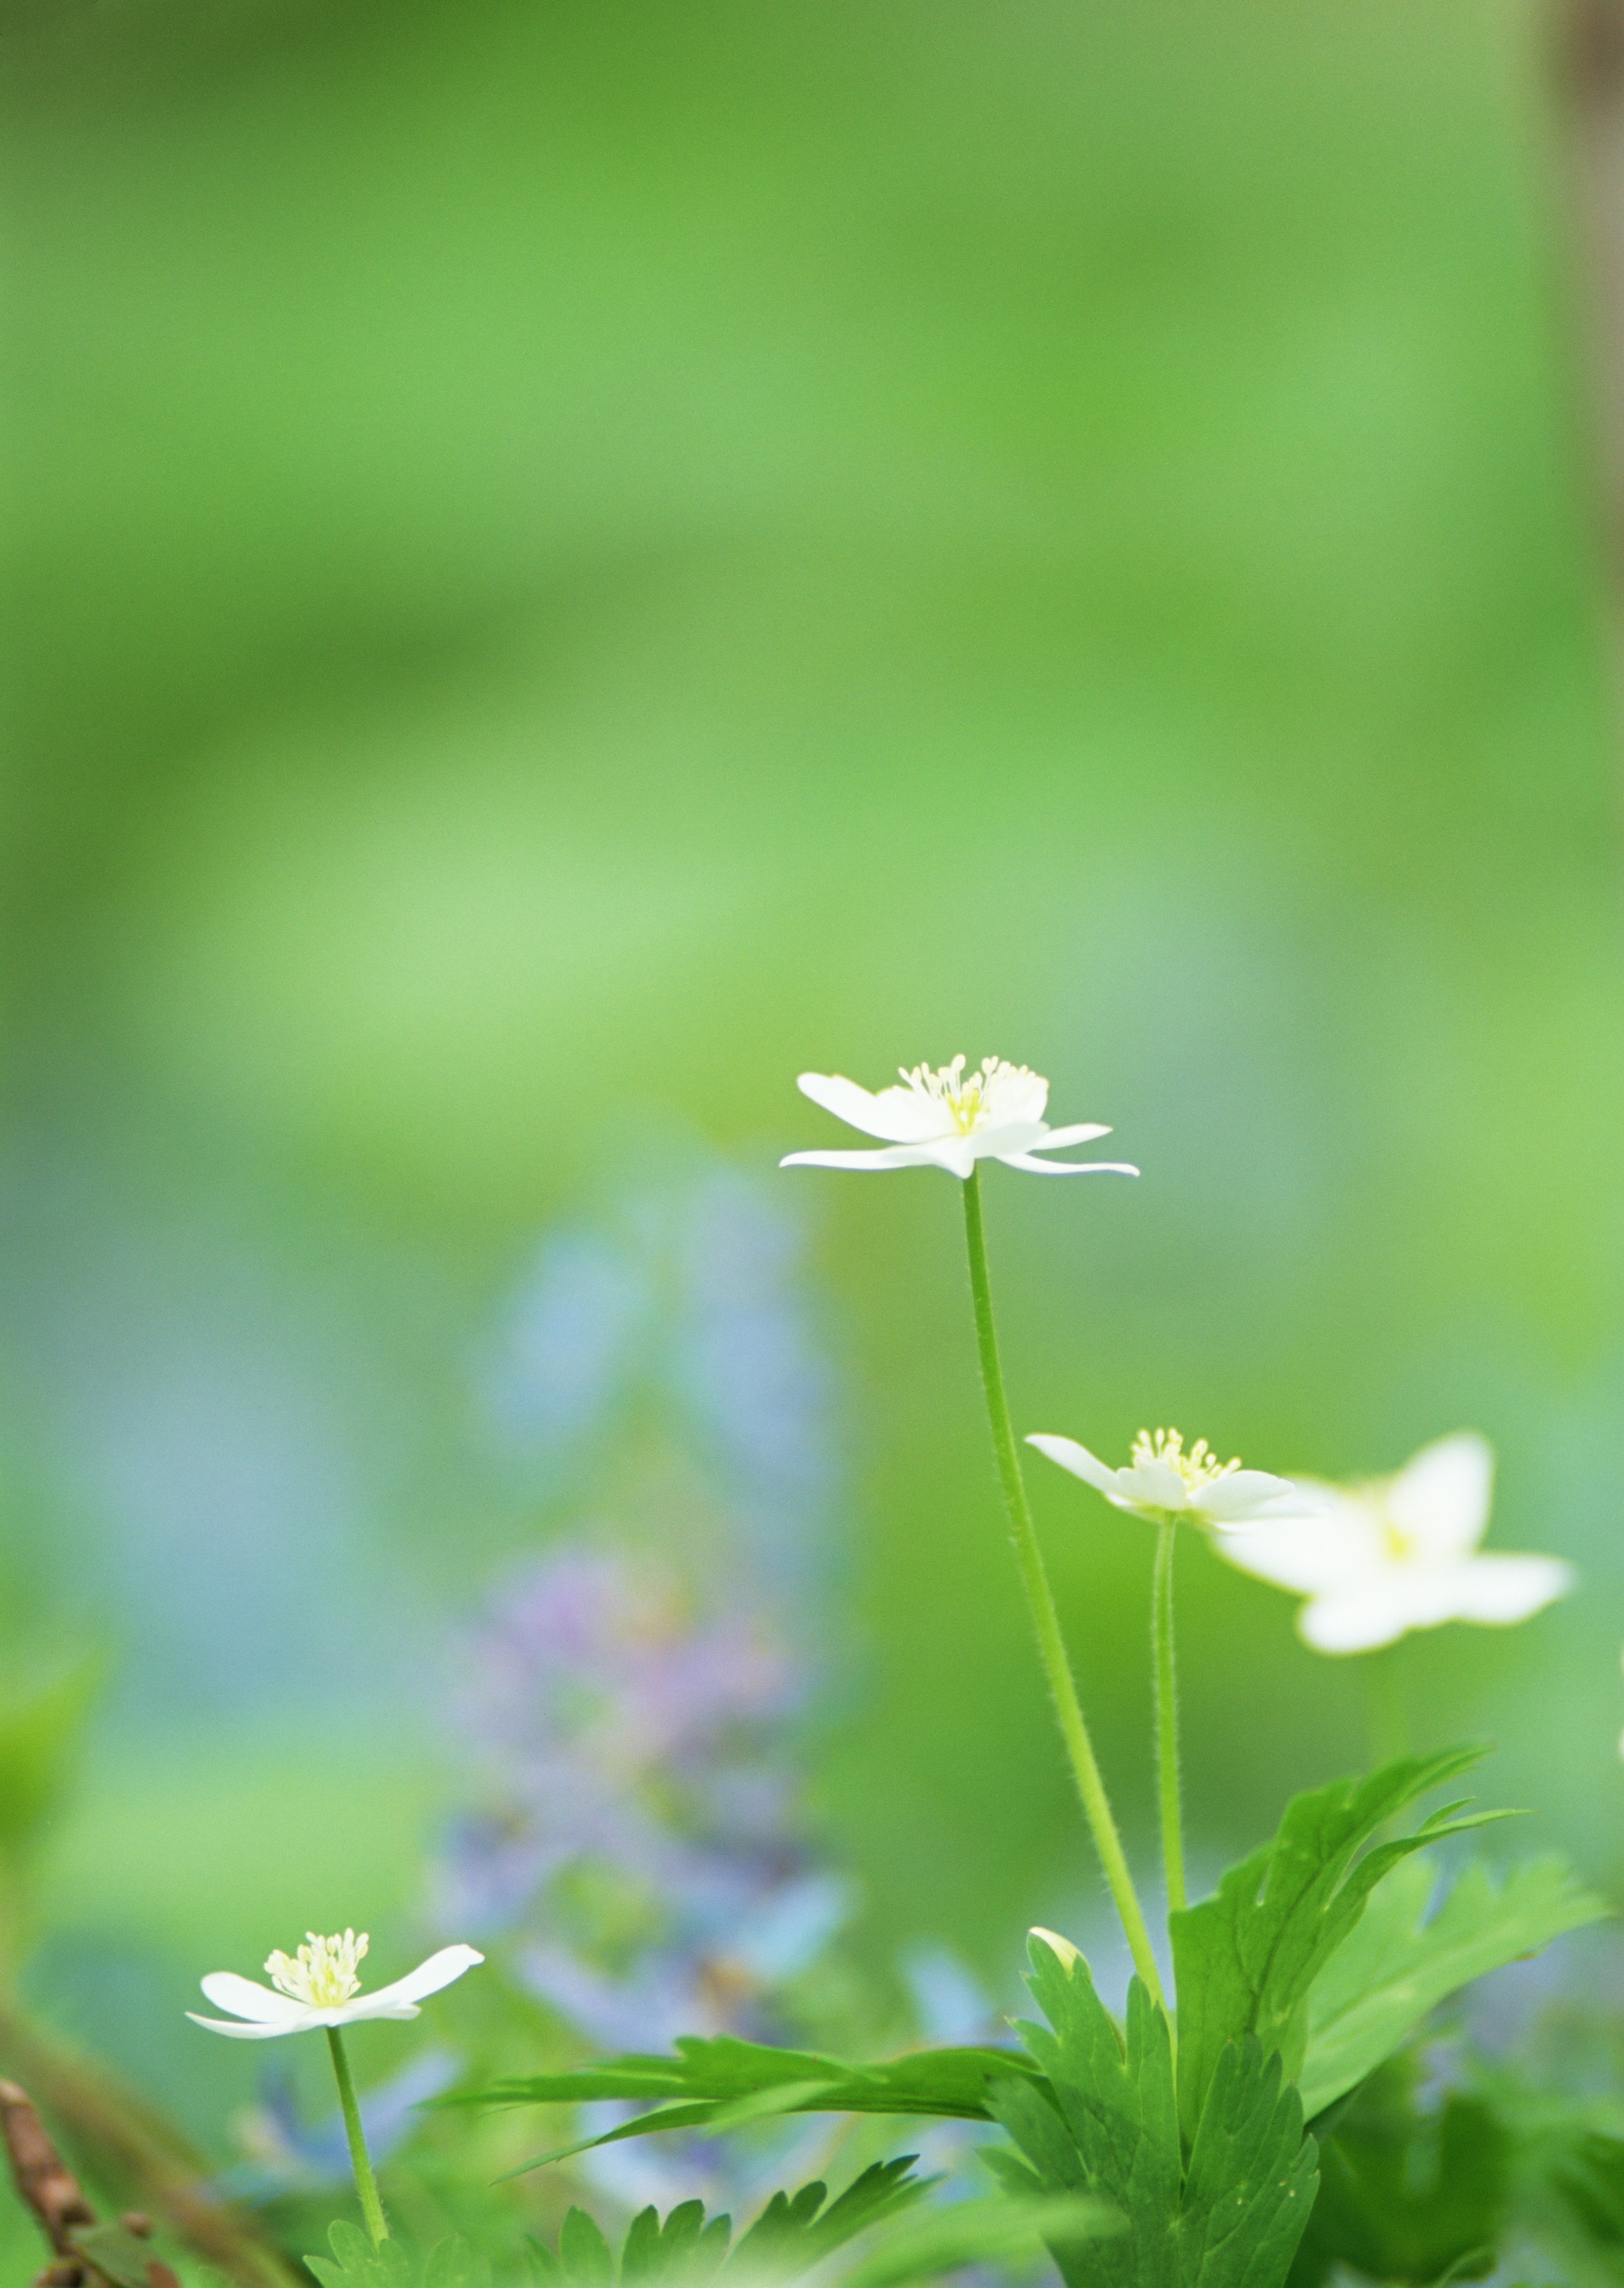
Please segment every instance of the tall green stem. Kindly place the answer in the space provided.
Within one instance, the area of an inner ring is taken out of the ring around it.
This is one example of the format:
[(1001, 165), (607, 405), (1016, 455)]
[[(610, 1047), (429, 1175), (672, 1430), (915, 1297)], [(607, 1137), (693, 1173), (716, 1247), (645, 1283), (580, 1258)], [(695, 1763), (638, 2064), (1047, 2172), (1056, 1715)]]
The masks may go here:
[(1373, 1769), (1408, 1753), (1407, 1727), (1399, 1665), (1399, 1645), (1396, 1642), (1362, 1655), (1358, 1661), (1364, 1698), (1367, 1729)]
[(1177, 1708), (1173, 1625), (1173, 1569), (1176, 1525), (1170, 1515), (1161, 1523), (1156, 1553), (1153, 1600), (1153, 1634), (1157, 1734), (1157, 1760), (1162, 1851), (1168, 1911), (1181, 1911), (1186, 1903), (1181, 1823)]
[(355, 2092), (339, 2028), (329, 2026), (326, 2030), (339, 2093), (352, 2165), (365, 2224), (375, 2249), (390, 2236), (367, 2149)]
[(1058, 1719), (1093, 1839), (1139, 1975), (1157, 2003), (1164, 1999), (1150, 1939), (1082, 1714), (1024, 1487), (1002, 1373), (991, 1298), (978, 1168), (973, 1168), (963, 1188), (969, 1265), (982, 1377), (991, 1431), (1012, 1543)]

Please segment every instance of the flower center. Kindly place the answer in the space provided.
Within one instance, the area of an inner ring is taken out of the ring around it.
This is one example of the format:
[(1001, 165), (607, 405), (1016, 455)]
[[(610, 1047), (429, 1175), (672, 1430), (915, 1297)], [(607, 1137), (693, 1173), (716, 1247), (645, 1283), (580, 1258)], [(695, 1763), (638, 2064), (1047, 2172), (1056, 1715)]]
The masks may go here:
[(1018, 1068), (994, 1057), (986, 1058), (978, 1071), (965, 1075), (966, 1058), (961, 1053), (947, 1067), (933, 1069), (922, 1065), (910, 1069), (899, 1069), (901, 1077), (915, 1092), (947, 1110), (960, 1133), (968, 1133), (984, 1124), (993, 1112), (994, 1097), (1011, 1082), (1029, 1082), (1034, 1077), (1026, 1067)]
[(1385, 1556), (1393, 1563), (1406, 1563), (1417, 1554), (1414, 1538), (1395, 1522), (1383, 1506), (1381, 1512), (1381, 1525)]
[(1152, 1460), (1165, 1464), (1176, 1473), (1188, 1492), (1194, 1494), (1239, 1469), (1239, 1457), (1220, 1465), (1204, 1438), (1197, 1441), (1188, 1454), (1184, 1453), (1180, 1432), (1159, 1429), (1153, 1434), (1142, 1429), (1135, 1442), (1129, 1461), (1134, 1468)]
[(357, 1966), (368, 1949), (368, 1935), (348, 1929), (340, 1936), (321, 1936), (310, 1932), (293, 1959), (279, 1950), (268, 1957), (265, 1966), (277, 1990), (314, 2008), (330, 2008), (344, 2003), (360, 1990)]

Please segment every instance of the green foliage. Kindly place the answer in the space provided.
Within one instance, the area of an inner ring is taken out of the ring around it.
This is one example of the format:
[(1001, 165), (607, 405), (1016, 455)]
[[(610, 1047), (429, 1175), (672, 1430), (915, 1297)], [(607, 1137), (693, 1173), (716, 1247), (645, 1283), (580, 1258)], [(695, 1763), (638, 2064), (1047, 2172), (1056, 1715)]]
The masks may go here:
[(322, 2288), (417, 2288), (418, 2271), (402, 2244), (391, 2237), (376, 2249), (365, 2232), (346, 2220), (337, 2220), (329, 2228), (329, 2259), (307, 2254), (304, 2260)]
[(1565, 2222), (1587, 2243), (1610, 2278), (1624, 2278), (1624, 2138), (1593, 2130), (1575, 2136), (1570, 2145), (1554, 2158), (1549, 2168), (1549, 2184), (1565, 2213)]
[(580, 2102), (603, 2099), (664, 2101), (655, 2109), (598, 2135), (543, 2153), (522, 2166), (530, 2169), (600, 2145), (677, 2127), (723, 2130), (753, 2118), (795, 2111), (843, 2111), (991, 2119), (988, 2092), (999, 2077), (1034, 2077), (1034, 2070), (1021, 2052), (991, 2047), (949, 2048), (916, 2053), (889, 2062), (861, 2064), (819, 2054), (785, 2050), (728, 2037), (689, 2038), (678, 2039), (676, 2056), (631, 2055), (559, 2074), (515, 2077), (440, 2101), (451, 2105)]
[(1124, 2235), (1084, 2248), (1067, 2235), (1045, 2235), (1058, 2265), (1072, 2288), (1273, 2288), (1286, 2277), (1314, 2198), (1317, 2148), (1304, 2136), (1297, 2093), (1282, 2083), (1279, 2062), (1251, 2033), (1226, 2044), (1210, 2077), (1187, 2159), (1180, 2138), (1171, 2038), (1167, 2018), (1137, 1979), (1130, 1986), (1125, 2039), (1097, 1997), (1084, 1958), (1063, 1943), (1034, 1936), (1030, 1985), (1053, 2030), (1025, 2024), (1022, 2034), (1047, 2075), (1047, 2089), (1006, 2077), (994, 2088), (994, 2102), (1019, 2153), (990, 2157), (1009, 2187), (1029, 2193), (1081, 2192), (1108, 2202), (1127, 2220)]
[(834, 2203), (824, 2208), (825, 2188), (821, 2182), (810, 2183), (791, 2197), (779, 2191), (740, 2243), (733, 2261), (761, 2277), (777, 2279), (796, 2276), (859, 2233), (915, 2203), (926, 2186), (909, 2176), (914, 2157), (908, 2156), (867, 2168)]
[(614, 2261), (609, 2244), (595, 2220), (585, 2212), (573, 2205), (567, 2212), (560, 2229), (558, 2248), (556, 2257), (537, 2241), (531, 2244), (544, 2278), (554, 2278), (568, 2284), (568, 2288), (608, 2288), (614, 2276)]
[(31, 1844), (45, 1821), (59, 1806), (86, 1719), (101, 1680), (103, 1664), (97, 1655), (83, 1655), (44, 1672), (11, 1682), (0, 1694), (0, 1855), (15, 1855)]
[[(869, 2167), (831, 2203), (821, 2181), (776, 2194), (730, 2251), (730, 2220), (723, 2214), (707, 2221), (702, 2203), (691, 2200), (672, 2210), (662, 2222), (652, 2206), (633, 2219), (618, 2260), (597, 2224), (579, 2208), (571, 2208), (561, 2229), (557, 2254), (534, 2241), (531, 2249), (543, 2288), (700, 2288), (717, 2276), (755, 2288), (774, 2288), (807, 2274), (859, 2235), (914, 2210), (928, 2184), (911, 2176), (913, 2157), (906, 2156)], [(1064, 2195), (1057, 2199), (974, 2199), (909, 2217), (844, 2276), (845, 2288), (896, 2288), (970, 2264), (1025, 2257), (1039, 2237), (1053, 2232), (1076, 2239), (1120, 2228), (1120, 2220), (1095, 2202)]]
[[(693, 2199), (672, 2209), (662, 2226), (653, 2206), (641, 2211), (630, 2228), (622, 2257), (621, 2277), (625, 2284), (662, 2282), (678, 2278), (689, 2282), (703, 2281), (719, 2266), (726, 2253), (731, 2229), (730, 2218), (722, 2214), (707, 2223), (703, 2202)], [(895, 2165), (906, 2169), (906, 2162)]]
[(1451, 2089), (1434, 2113), (1422, 2114), (1414, 2105), (1415, 2061), (1408, 2057), (1389, 2060), (1369, 2080), (1320, 2146), (1320, 2193), (1291, 2276), (1291, 2288), (1319, 2288), (1339, 2264), (1383, 2282), (1426, 2284), (1445, 2277), (1477, 2278), (1493, 2268), (1511, 2191), (1511, 2139), (1492, 2108), (1479, 2096)]
[(1358, 1922), (1372, 1890), (1394, 1865), (1417, 1848), (1499, 1815), (1457, 1819), (1458, 1803), (1432, 1813), (1414, 1834), (1359, 1850), (1417, 1797), (1469, 1768), (1484, 1751), (1459, 1747), (1427, 1757), (1398, 1760), (1364, 1779), (1343, 1779), (1292, 1799), (1274, 1839), (1225, 1873), (1214, 1897), (1169, 1918), (1178, 1995), (1178, 2093), (1180, 2119), (1186, 2140), (1193, 2139), (1221, 2061), (1230, 2042), (1255, 2033), (1266, 2057), (1279, 2051), (1285, 2077), (1295, 2082), (1303, 2068), (1308, 2039), (1310, 1989)]
[(1429, 1917), (1435, 1880), (1431, 1869), (1414, 1858), (1392, 1868), (1372, 1891), (1361, 1919), (1314, 1982), (1309, 1998), (1307, 2054), (1299, 2084), (1306, 2117), (1311, 2119), (1390, 2055), (1436, 2004), (1464, 1984), (1509, 1960), (1538, 1952), (1559, 1934), (1611, 1913), (1607, 1903), (1580, 1882), (1564, 1859), (1553, 1855), (1514, 1866), (1498, 1884), (1481, 1864), (1468, 1865)]
[(445, 2237), (431, 2250), (424, 2265), (422, 2288), (490, 2288), (491, 2268), (485, 2257), (461, 2235)]

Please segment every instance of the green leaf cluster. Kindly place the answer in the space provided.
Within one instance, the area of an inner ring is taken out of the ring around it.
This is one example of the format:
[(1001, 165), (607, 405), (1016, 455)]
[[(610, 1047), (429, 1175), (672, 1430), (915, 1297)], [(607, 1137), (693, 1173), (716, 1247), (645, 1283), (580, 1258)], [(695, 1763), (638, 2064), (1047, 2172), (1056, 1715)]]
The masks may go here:
[(1279, 2052), (1285, 2077), (1295, 2083), (1303, 2072), (1308, 2048), (1311, 1990), (1355, 1927), (1376, 1884), (1401, 1860), (1428, 1844), (1501, 1815), (1454, 1815), (1463, 1807), (1456, 1802), (1432, 1813), (1412, 1835), (1373, 1844), (1379, 1831), (1422, 1794), (1457, 1776), (1482, 1756), (1481, 1749), (1455, 1748), (1429, 1757), (1399, 1759), (1363, 1780), (1343, 1779), (1292, 1799), (1274, 1839), (1225, 1873), (1213, 1897), (1169, 1918), (1178, 1999), (1178, 2094), (1180, 2119), (1186, 2139), (1193, 2139), (1220, 2061), (1231, 2042), (1253, 2034), (1266, 2056)]
[[(1026, 2258), (1045, 2234), (1073, 2239), (1120, 2229), (1120, 2220), (1096, 2203), (1073, 2196), (1012, 2201), (1003, 2197), (961, 2201), (926, 2212), (917, 2206), (932, 2181), (914, 2177), (912, 2155), (872, 2165), (831, 2201), (821, 2180), (775, 2194), (736, 2243), (728, 2214), (709, 2217), (701, 2200), (681, 2203), (662, 2219), (652, 2205), (633, 2219), (618, 2252), (587, 2211), (573, 2206), (564, 2218), (556, 2250), (530, 2236), (516, 2257), (511, 2277), (527, 2288), (705, 2288), (718, 2280), (729, 2288), (780, 2288), (819, 2269), (860, 2236), (885, 2226), (875, 2245), (837, 2272), (842, 2288), (902, 2288), (971, 2265)], [(305, 2259), (321, 2288), (491, 2288), (491, 2267), (479, 2252), (459, 2237), (440, 2242), (421, 2263), (392, 2237), (376, 2249), (358, 2227), (338, 2221), (329, 2228), (330, 2256)]]
[(1409, 2055), (1390, 2060), (1365, 2084), (1320, 2148), (1320, 2193), (1290, 2278), (1290, 2288), (1321, 2288), (1339, 2266), (1383, 2282), (1426, 2285), (1442, 2278), (1480, 2278), (1493, 2268), (1512, 2191), (1512, 2140), (1490, 2104), (1467, 2091), (1449, 2090), (1435, 2111), (1424, 2114), (1414, 2106), (1417, 2062)]
[(1171, 2033), (1166, 2015), (1135, 1979), (1123, 2031), (1099, 2002), (1084, 1958), (1061, 1942), (1034, 1934), (1030, 1985), (1050, 2025), (1024, 2024), (1022, 2035), (1046, 2073), (1042, 2089), (1009, 2077), (998, 2085), (994, 2102), (1018, 2152), (989, 2157), (1008, 2186), (1027, 2193), (1082, 2192), (1115, 2206), (1127, 2222), (1123, 2236), (1084, 2247), (1069, 2236), (1050, 2236), (1049, 2244), (1065, 2279), (1077, 2288), (1272, 2288), (1285, 2278), (1314, 2200), (1316, 2145), (1303, 2135), (1300, 2101), (1252, 2033), (1228, 2043), (1211, 2077), (1187, 2151), (1180, 2134)]
[(799, 2277), (857, 2235), (911, 2206), (927, 2189), (927, 2181), (912, 2177), (913, 2155), (871, 2165), (830, 2203), (824, 2182), (814, 2180), (792, 2194), (779, 2190), (735, 2244), (726, 2213), (708, 2220), (702, 2201), (692, 2200), (673, 2208), (662, 2222), (652, 2205), (633, 2219), (618, 2259), (599, 2228), (583, 2210), (572, 2208), (565, 2219), (556, 2254), (535, 2241), (529, 2244), (539, 2280), (565, 2288), (700, 2288), (724, 2270), (730, 2278), (776, 2284)]
[(1374, 1888), (1360, 1921), (1313, 1984), (1309, 1999), (1307, 2055), (1300, 2082), (1305, 2114), (1311, 2120), (1396, 2052), (1437, 2003), (1494, 1967), (1541, 1950), (1555, 1936), (1611, 1913), (1606, 1902), (1578, 1880), (1560, 1856), (1545, 1856), (1511, 1867), (1497, 1884), (1490, 1871), (1477, 1863), (1465, 1866), (1430, 1915), (1435, 1885), (1432, 1869), (1414, 1859), (1395, 1867)]
[[(647, 2099), (651, 2111), (540, 2159), (669, 2128), (723, 2129), (767, 2115), (819, 2110), (954, 2117), (1001, 2123), (1013, 2147), (986, 2156), (1021, 2208), (1006, 2228), (1042, 2234), (1067, 2279), (1107, 2288), (1274, 2288), (1287, 2276), (1320, 2181), (1306, 2118), (1330, 2136), (1322, 2213), (1295, 2263), (1307, 2288), (1335, 2261), (1406, 2282), (1462, 2270), (1492, 2237), (1504, 2145), (1491, 2110), (1462, 2096), (1425, 2117), (1413, 2109), (1400, 2070), (1380, 2073), (1441, 1999), (1476, 1977), (1608, 1911), (1557, 1859), (1536, 1859), (1496, 1878), (1472, 1864), (1433, 1903), (1434, 1874), (1414, 1856), (1426, 1846), (1495, 1818), (1449, 1802), (1400, 1837), (1391, 1825), (1417, 1799), (1460, 1776), (1482, 1751), (1461, 1748), (1398, 1761), (1295, 1797), (1273, 1839), (1224, 1875), (1212, 1897), (1169, 1919), (1178, 1999), (1176, 2027), (1136, 1981), (1121, 2027), (1099, 2003), (1086, 1962), (1065, 1941), (1034, 1934), (1030, 1982), (1048, 2023), (1019, 2026), (1024, 2050), (988, 2046), (923, 2052), (875, 2065), (723, 2038), (679, 2041), (674, 2056), (634, 2055), (563, 2074), (519, 2077), (448, 2102), (484, 2104)], [(701, 2262), (688, 2210), (640, 2219), (615, 2271), (606, 2249), (578, 2288), (608, 2288), (649, 2267)], [(785, 2195), (726, 2260), (732, 2269), (753, 2240), (760, 2262), (800, 2213)], [(977, 2203), (955, 2210), (968, 2232)]]

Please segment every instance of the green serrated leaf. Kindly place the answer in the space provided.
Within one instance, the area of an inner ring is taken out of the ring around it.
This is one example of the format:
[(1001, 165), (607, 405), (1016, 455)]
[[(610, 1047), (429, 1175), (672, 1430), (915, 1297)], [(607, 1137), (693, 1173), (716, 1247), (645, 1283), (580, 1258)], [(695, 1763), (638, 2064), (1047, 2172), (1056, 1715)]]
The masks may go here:
[(430, 2252), (423, 2269), (422, 2288), (490, 2288), (491, 2269), (487, 2258), (460, 2235), (453, 2235), (440, 2240)]
[(386, 2239), (376, 2249), (366, 2234), (348, 2220), (333, 2221), (328, 2233), (331, 2259), (307, 2255), (303, 2260), (324, 2288), (410, 2288), (415, 2271), (403, 2248), (393, 2239)]
[(563, 2268), (558, 2255), (534, 2234), (527, 2233), (523, 2237), (522, 2252), (530, 2278), (541, 2288), (557, 2288), (563, 2279)]
[[(821, 2180), (774, 2194), (729, 2258), (730, 2220), (725, 2213), (707, 2221), (702, 2203), (694, 2199), (674, 2207), (662, 2224), (652, 2205), (635, 2217), (627, 2233), (618, 2270), (619, 2288), (702, 2288), (725, 2264), (729, 2281), (776, 2284), (800, 2277), (851, 2239), (915, 2204), (935, 2180), (914, 2179), (912, 2155), (870, 2165), (832, 2203)], [(608, 2244), (590, 2216), (573, 2208), (565, 2219), (557, 2258), (535, 2241), (530, 2249), (546, 2288), (606, 2288), (616, 2274)]]
[(729, 2262), (729, 2275), (739, 2272), (761, 2280), (788, 2279), (811, 2268), (816, 2259), (812, 2253), (809, 2228), (825, 2202), (827, 2188), (820, 2180), (801, 2187), (793, 2197), (781, 2190), (773, 2194), (764, 2210), (739, 2242)]
[(1314, 2205), (1319, 2184), (1316, 2141), (1303, 2135), (1301, 2103), (1295, 2091), (1282, 2082), (1278, 2054), (1265, 2057), (1255, 2035), (1224, 2052), (1213, 2078), (1190, 2157), (1183, 2198), (1183, 2276), (1204, 2288), (1262, 2288), (1285, 2280)]
[(706, 2224), (703, 2203), (694, 2198), (673, 2207), (661, 2226), (654, 2207), (645, 2208), (632, 2221), (621, 2255), (620, 2288), (631, 2288), (631, 2284), (668, 2284), (668, 2288), (696, 2288), (715, 2273), (726, 2252), (732, 2224), (725, 2214)]
[(1032, 2077), (1035, 2070), (1019, 2051), (988, 2046), (922, 2051), (871, 2065), (748, 2042), (731, 2037), (680, 2038), (676, 2057), (633, 2055), (562, 2074), (517, 2078), (440, 2101), (455, 2105), (577, 2102), (605, 2099), (661, 2101), (651, 2111), (597, 2135), (550, 2149), (508, 2173), (514, 2176), (600, 2146), (678, 2127), (714, 2133), (776, 2113), (826, 2111), (991, 2119), (986, 2093), (994, 2079), (1011, 2075)]
[(1374, 1845), (1370, 1839), (1416, 1798), (1465, 1769), (1485, 1752), (1477, 1748), (1457, 1748), (1428, 1757), (1398, 1760), (1365, 1779), (1344, 1779), (1292, 1799), (1274, 1839), (1224, 1875), (1215, 1896), (1169, 1918), (1178, 1995), (1178, 2100), (1184, 2135), (1192, 2140), (1226, 2044), (1255, 2033), (1266, 2056), (1279, 2052), (1286, 2078), (1295, 2081), (1303, 2068), (1308, 2037), (1310, 1989), (1359, 1919), (1371, 1890), (1397, 1863), (1424, 1845), (1503, 1815), (1452, 1815), (1458, 1805), (1431, 1815), (1413, 1835)]
[(1559, 1855), (1514, 1865), (1497, 1886), (1490, 1871), (1477, 1862), (1466, 1867), (1429, 1917), (1436, 1881), (1432, 1869), (1414, 1858), (1393, 1868), (1373, 1890), (1361, 1920), (1313, 1983), (1309, 2002), (1307, 2056), (1299, 2082), (1305, 2112), (1311, 2119), (1388, 2058), (1438, 2002), (1471, 1981), (1512, 1959), (1537, 1953), (1560, 1934), (1612, 1913), (1607, 1903), (1584, 1885)]
[(571, 2288), (609, 2288), (614, 2277), (614, 2261), (609, 2244), (592, 2217), (576, 2205), (568, 2209), (560, 2229), (558, 2254), (565, 2279)]
[(1166, 2016), (1137, 1979), (1130, 1984), (1126, 2028), (1121, 2032), (1099, 2001), (1084, 1958), (1033, 1939), (1030, 1985), (1050, 2023), (1022, 2030), (1052, 2092), (1052, 2103), (1039, 2086), (1004, 2080), (994, 2100), (1033, 2177), (1046, 2194), (1088, 2194), (1126, 2220), (1121, 2237), (1079, 2244), (1044, 2236), (1064, 2278), (1076, 2288), (1273, 2288), (1284, 2279), (1314, 2198), (1316, 2148), (1303, 2135), (1301, 2102), (1254, 2037), (1226, 2045), (1208, 2086), (1186, 2167), (1181, 2148), (1170, 2034)]
[(620, 2271), (622, 2284), (646, 2282), (657, 2276), (660, 2270), (661, 2228), (657, 2209), (650, 2205), (632, 2219), (622, 2249)]
[(932, 2180), (916, 2180), (910, 2174), (917, 2156), (909, 2154), (870, 2165), (808, 2226), (806, 2240), (819, 2259), (884, 2220), (913, 2206), (924, 2194)]

